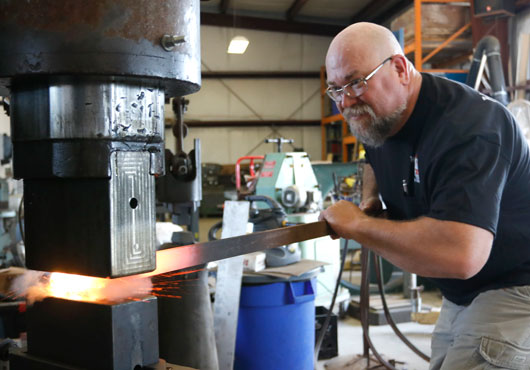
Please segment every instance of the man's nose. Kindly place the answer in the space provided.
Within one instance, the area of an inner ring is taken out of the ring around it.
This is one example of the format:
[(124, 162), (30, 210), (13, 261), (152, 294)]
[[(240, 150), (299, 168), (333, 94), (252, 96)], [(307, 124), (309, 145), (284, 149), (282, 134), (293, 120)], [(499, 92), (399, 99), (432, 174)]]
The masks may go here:
[(347, 96), (349, 95), (345, 94), (346, 93), (342, 94), (342, 98), (340, 102), (342, 109), (349, 107), (350, 107), (357, 104), (359, 100), (358, 97)]

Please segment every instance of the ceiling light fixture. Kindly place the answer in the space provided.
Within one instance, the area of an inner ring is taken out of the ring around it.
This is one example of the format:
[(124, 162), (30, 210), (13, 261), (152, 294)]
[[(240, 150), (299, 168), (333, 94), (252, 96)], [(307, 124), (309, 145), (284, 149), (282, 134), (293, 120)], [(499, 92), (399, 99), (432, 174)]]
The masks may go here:
[(246, 50), (249, 44), (249, 40), (245, 37), (243, 36), (236, 36), (232, 38), (228, 47), (227, 53), (232, 54), (243, 54)]

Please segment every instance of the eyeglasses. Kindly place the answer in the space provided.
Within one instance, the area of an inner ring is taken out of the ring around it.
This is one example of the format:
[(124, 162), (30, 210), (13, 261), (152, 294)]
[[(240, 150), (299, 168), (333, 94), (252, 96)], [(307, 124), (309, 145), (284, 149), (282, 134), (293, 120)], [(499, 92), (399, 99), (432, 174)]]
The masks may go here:
[(379, 69), (388, 61), (392, 60), (392, 56), (386, 59), (380, 64), (370, 73), (365, 77), (358, 78), (341, 87), (329, 86), (326, 90), (327, 95), (336, 102), (341, 102), (344, 94), (351, 98), (355, 98), (361, 95), (366, 92), (367, 88), (367, 83), (370, 78), (374, 76)]

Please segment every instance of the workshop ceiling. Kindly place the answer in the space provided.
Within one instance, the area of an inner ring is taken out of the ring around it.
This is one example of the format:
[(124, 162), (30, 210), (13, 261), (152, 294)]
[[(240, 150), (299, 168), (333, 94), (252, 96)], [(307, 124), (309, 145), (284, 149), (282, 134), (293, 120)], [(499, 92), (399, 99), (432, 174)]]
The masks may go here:
[[(360, 21), (368, 21), (387, 26), (394, 19), (414, 4), (414, 0), (201, 0), (201, 24), (208, 25), (286, 32), (300, 33), (329, 36), (333, 36), (349, 24)], [(530, 7), (530, 0), (515, 0), (516, 13)], [(463, 0), (461, 4), (470, 2)]]
[(201, 5), (201, 23), (205, 25), (246, 28), (284, 32), (292, 32), (331, 36), (335, 35), (345, 26), (358, 21), (369, 21), (384, 25), (412, 5), (414, 0), (202, 0)]

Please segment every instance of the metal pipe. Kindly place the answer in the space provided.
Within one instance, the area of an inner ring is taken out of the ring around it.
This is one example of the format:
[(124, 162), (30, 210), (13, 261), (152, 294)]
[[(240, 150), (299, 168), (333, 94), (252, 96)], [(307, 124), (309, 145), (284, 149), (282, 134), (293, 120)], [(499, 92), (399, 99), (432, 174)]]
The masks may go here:
[(508, 95), (506, 91), (505, 82), (502, 65), (500, 45), (499, 40), (493, 36), (486, 36), (479, 41), (476, 47), (468, 76), (466, 80), (466, 84), (472, 87), (476, 85), (476, 81), (481, 79), (480, 67), (484, 53), (486, 56), (490, 74), (490, 82), (493, 92), (493, 97), (504, 105), (509, 103)]

